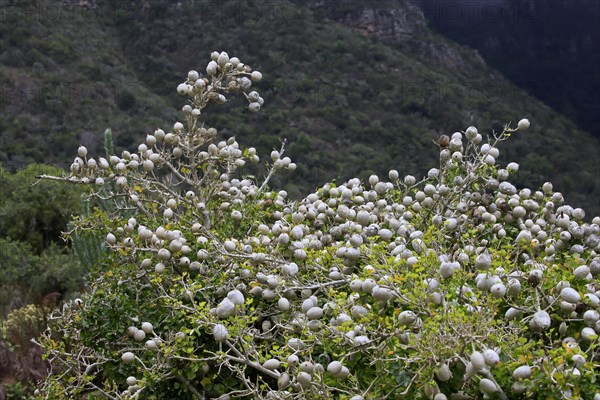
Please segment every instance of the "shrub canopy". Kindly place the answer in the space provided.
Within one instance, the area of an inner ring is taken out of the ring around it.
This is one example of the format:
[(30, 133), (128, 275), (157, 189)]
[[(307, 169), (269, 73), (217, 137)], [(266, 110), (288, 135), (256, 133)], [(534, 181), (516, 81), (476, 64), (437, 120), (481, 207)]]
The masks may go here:
[(599, 309), (600, 217), (586, 223), (584, 211), (564, 204), (563, 196), (546, 183), (540, 190), (518, 189), (509, 181), (519, 164), (498, 165), (499, 143), (529, 127), (527, 119), (485, 138), (473, 127), (439, 139), (440, 163), (421, 180), (390, 171), (389, 176), (325, 184), (298, 202), (267, 186), (273, 173), (295, 167), (282, 148), (271, 152), (268, 171), (261, 182), (249, 174), (246, 164), (260, 161), (254, 149), (241, 149), (234, 137), (218, 142), (216, 129), (201, 123), (208, 104), (225, 102), (230, 94), (241, 93), (248, 99), (250, 111), (258, 111), (264, 101), (251, 87), (262, 76), (226, 53), (214, 52), (204, 77), (192, 70), (176, 90), (190, 101), (183, 107), (184, 119), (165, 132), (159, 128), (134, 151), (95, 159), (81, 146), (71, 168), (71, 176), (53, 178), (90, 185), (90, 196), (111, 205), (75, 221), (76, 233), (91, 232), (104, 236), (109, 253), (92, 268), (90, 292), (55, 314), (53, 325), (41, 341), (53, 369), (36, 393), (43, 399), (81, 398), (88, 392), (99, 398), (122, 399), (254, 398), (259, 399), (347, 399), (544, 398), (597, 399)]

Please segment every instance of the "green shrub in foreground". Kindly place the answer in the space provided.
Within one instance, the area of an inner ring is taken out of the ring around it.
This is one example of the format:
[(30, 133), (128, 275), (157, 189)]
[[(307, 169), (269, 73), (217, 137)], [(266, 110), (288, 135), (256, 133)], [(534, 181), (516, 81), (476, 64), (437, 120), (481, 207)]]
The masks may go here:
[(216, 130), (201, 123), (207, 104), (226, 102), (228, 94), (241, 93), (249, 100), (249, 110), (258, 111), (264, 102), (251, 87), (262, 75), (224, 53), (213, 53), (204, 78), (194, 70), (176, 90), (190, 100), (183, 108), (184, 119), (165, 132), (159, 128), (134, 151), (96, 160), (80, 146), (69, 177), (55, 178), (90, 185), (92, 198), (102, 186), (115, 181), (115, 190), (101, 195), (121, 212), (97, 211), (75, 222), (77, 229), (105, 235), (110, 254), (92, 270), (90, 295), (63, 309), (41, 343), (54, 369), (36, 393), (43, 399), (81, 398), (93, 392), (94, 398), (127, 399), (252, 399), (350, 399), (543, 398), (598, 399), (600, 287), (596, 284), (600, 266), (600, 217), (584, 223), (584, 211), (564, 204), (564, 198), (547, 183), (539, 190), (517, 189), (509, 180), (519, 165), (498, 166), (499, 143), (529, 127), (527, 119), (485, 140), (475, 127), (440, 138), (440, 164), (420, 180), (391, 170), (388, 177), (371, 176), (366, 183), (354, 178), (342, 184), (327, 183), (301, 201), (289, 201), (285, 192), (268, 189), (269, 178), (279, 170), (296, 168), (281, 148), (270, 153), (270, 172), (261, 183), (243, 172), (246, 163), (260, 161), (254, 149), (241, 149), (234, 138), (216, 142)]

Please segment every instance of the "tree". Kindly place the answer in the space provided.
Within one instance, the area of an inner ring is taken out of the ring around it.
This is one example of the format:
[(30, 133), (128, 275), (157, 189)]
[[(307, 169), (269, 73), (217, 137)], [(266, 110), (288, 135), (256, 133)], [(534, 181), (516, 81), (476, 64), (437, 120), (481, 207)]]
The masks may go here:
[[(253, 148), (242, 150), (234, 138), (218, 141), (216, 129), (201, 122), (208, 104), (227, 102), (226, 94), (243, 93), (250, 111), (258, 111), (263, 103), (259, 93), (249, 90), (263, 75), (224, 53), (213, 52), (204, 77), (194, 70), (176, 90), (190, 100), (183, 108), (185, 123), (176, 122), (168, 132), (158, 129), (134, 151), (95, 160), (80, 146), (68, 177), (47, 177), (91, 186), (91, 198), (100, 196), (118, 211), (97, 210), (74, 222), (74, 232), (93, 232), (104, 237), (110, 253), (92, 268), (90, 293), (54, 315), (54, 324), (41, 343), (53, 368), (37, 392), (40, 398), (57, 399), (67, 398), (152, 399), (248, 398), (265, 399), (361, 399), (532, 398), (554, 396), (597, 399), (599, 310), (600, 216), (586, 223), (584, 210), (568, 206), (548, 182), (540, 190), (518, 189), (508, 180), (519, 164), (497, 165), (500, 143), (530, 126), (526, 119), (485, 140), (475, 127), (439, 138), (440, 164), (420, 180), (391, 171), (386, 179), (372, 175), (366, 183), (354, 178), (342, 184), (327, 183), (300, 201), (288, 200), (285, 192), (268, 189), (269, 180), (278, 170), (296, 168), (282, 148), (271, 153), (271, 165), (261, 184), (244, 172), (246, 163), (260, 161)], [(114, 190), (95, 191), (114, 181)]]
[(60, 174), (61, 170), (55, 167), (41, 164), (31, 164), (23, 169), (12, 174), (0, 167), (0, 180), (3, 186), (0, 195), (0, 237), (29, 243), (36, 254), (40, 253), (52, 243), (65, 244), (60, 239), (61, 233), (73, 215), (79, 213), (81, 207), (79, 196), (82, 191), (76, 187), (68, 187), (45, 181), (36, 182), (35, 176), (42, 174)]

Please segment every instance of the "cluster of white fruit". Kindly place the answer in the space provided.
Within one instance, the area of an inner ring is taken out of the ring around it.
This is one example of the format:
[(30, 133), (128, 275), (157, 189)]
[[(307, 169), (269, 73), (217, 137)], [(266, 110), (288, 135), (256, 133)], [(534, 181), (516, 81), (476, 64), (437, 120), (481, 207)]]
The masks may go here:
[[(177, 87), (177, 91), (180, 95), (191, 97), (193, 104), (200, 105), (205, 105), (207, 101), (211, 101), (220, 104), (226, 103), (227, 99), (221, 92), (231, 92), (233, 93), (244, 92), (245, 96), (249, 103), (248, 110), (255, 112), (259, 111), (261, 107), (264, 103), (264, 99), (256, 91), (252, 91), (246, 94), (245, 92), (251, 88), (253, 82), (258, 82), (262, 80), (262, 74), (241, 62), (237, 57), (231, 57), (225, 52), (220, 53), (215, 51), (211, 55), (211, 59), (206, 68), (207, 77), (201, 77), (197, 71), (193, 70), (189, 71), (187, 79)], [(199, 115), (203, 106), (188, 110), (191, 114)]]
[[(515, 162), (499, 168), (497, 144), (531, 124), (525, 119), (486, 142), (475, 127), (440, 138), (440, 166), (430, 169), (423, 181), (391, 170), (386, 180), (374, 175), (365, 182), (355, 178), (341, 184), (328, 183), (299, 201), (288, 200), (286, 191), (272, 192), (265, 189), (270, 176), (279, 169), (293, 170), (297, 166), (275, 149), (271, 154), (272, 168), (263, 185), (239, 174), (246, 161), (258, 162), (255, 148), (243, 151), (233, 138), (213, 144), (217, 132), (198, 125), (196, 108), (184, 108), (186, 126), (178, 122), (168, 134), (159, 129), (133, 152), (95, 161), (80, 147), (68, 179), (80, 182), (116, 181), (115, 204), (124, 210), (136, 210), (136, 216), (107, 215), (111, 223), (93, 227), (106, 233), (106, 243), (123, 266), (118, 277), (102, 274), (96, 285), (108, 285), (115, 281), (137, 294), (132, 298), (144, 319), (158, 318), (144, 307), (149, 303), (170, 311), (161, 317), (161, 340), (149, 322), (125, 331), (136, 342), (154, 334), (144, 347), (113, 348), (123, 362), (136, 366), (144, 379), (127, 378), (127, 389), (115, 396), (138, 396), (159, 379), (173, 379), (174, 360), (203, 364), (200, 382), (226, 382), (225, 386), (183, 381), (193, 393), (203, 392), (208, 397), (235, 395), (259, 398), (331, 398), (341, 394), (353, 400), (388, 395), (441, 400), (461, 396), (507, 396), (508, 390), (517, 395), (545, 390), (570, 398), (578, 387), (593, 387), (592, 375), (598, 372), (597, 338), (600, 331), (600, 216), (586, 223), (584, 211), (564, 204), (563, 196), (547, 182), (540, 190), (518, 189), (508, 180), (520, 168)], [(210, 82), (192, 70), (177, 91), (192, 98), (199, 111), (207, 105), (208, 91), (248, 87), (261, 76), (225, 53), (214, 52), (207, 69)], [(262, 103), (252, 92), (248, 96), (251, 110)], [(81, 311), (81, 319), (94, 303), (92, 298)], [(80, 222), (87, 230), (97, 220)], [(232, 388), (230, 393), (215, 393), (224, 386)], [(159, 175), (153, 166), (161, 166), (167, 175)], [(261, 374), (261, 379), (248, 379), (249, 374)], [(195, 354), (181, 353), (191, 346)]]
[[(154, 329), (152, 324), (148, 322), (144, 322), (139, 330), (136, 326), (130, 326), (127, 330), (128, 335), (133, 338), (137, 342), (141, 342), (145, 340), (147, 334), (154, 334)], [(149, 350), (156, 350), (161, 343), (161, 338), (155, 335), (154, 338), (150, 339), (145, 342), (145, 347)]]

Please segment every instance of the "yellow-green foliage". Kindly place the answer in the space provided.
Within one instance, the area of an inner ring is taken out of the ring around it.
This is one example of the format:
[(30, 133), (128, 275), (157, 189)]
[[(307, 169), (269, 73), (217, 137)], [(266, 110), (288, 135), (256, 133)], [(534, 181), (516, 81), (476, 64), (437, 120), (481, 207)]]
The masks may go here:
[(0, 337), (13, 346), (18, 347), (22, 345), (28, 345), (30, 340), (40, 334), (46, 328), (46, 323), (45, 310), (37, 305), (32, 304), (13, 310), (9, 313), (5, 319), (0, 321)]

